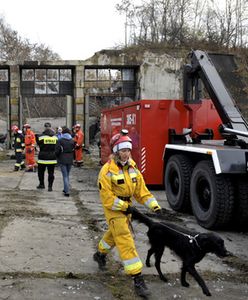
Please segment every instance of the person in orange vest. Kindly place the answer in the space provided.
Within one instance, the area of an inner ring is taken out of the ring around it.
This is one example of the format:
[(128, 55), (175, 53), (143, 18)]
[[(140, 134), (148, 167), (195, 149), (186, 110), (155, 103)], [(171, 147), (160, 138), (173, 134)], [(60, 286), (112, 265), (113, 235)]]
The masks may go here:
[(31, 129), (31, 128), (30, 124), (24, 124), (23, 129), (25, 136), (25, 158), (26, 168), (26, 172), (35, 172), (37, 166), (35, 158), (35, 150), (36, 140), (34, 132)]
[(80, 167), (82, 164), (83, 166), (83, 149), (84, 135), (81, 129), (81, 125), (80, 124), (76, 124), (75, 126), (74, 124), (74, 130), (75, 134), (74, 138), (75, 146), (75, 166)]

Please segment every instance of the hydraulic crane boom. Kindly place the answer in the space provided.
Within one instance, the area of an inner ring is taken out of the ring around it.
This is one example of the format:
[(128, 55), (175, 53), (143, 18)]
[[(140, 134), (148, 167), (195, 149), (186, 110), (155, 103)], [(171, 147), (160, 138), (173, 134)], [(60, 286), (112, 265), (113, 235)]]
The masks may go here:
[(207, 53), (201, 50), (191, 51), (191, 64), (187, 64), (185, 67), (184, 95), (185, 103), (189, 104), (200, 103), (201, 89), (200, 78), (203, 83), (216, 108), (223, 123), (221, 130), (235, 135), (242, 135), (245, 142), (248, 143), (248, 125), (226, 87)]

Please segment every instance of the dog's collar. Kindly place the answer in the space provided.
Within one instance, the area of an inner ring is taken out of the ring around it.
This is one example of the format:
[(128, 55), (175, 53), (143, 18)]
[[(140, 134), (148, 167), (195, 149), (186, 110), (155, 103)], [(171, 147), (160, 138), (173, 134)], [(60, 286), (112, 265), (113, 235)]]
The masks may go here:
[(197, 240), (197, 236), (198, 238), (199, 234), (194, 235), (196, 236), (187, 235), (189, 239), (190, 244), (191, 243), (195, 242), (198, 248), (201, 249), (201, 248)]
[(198, 238), (199, 234), (197, 234), (194, 236), (181, 232), (167, 225), (163, 224), (163, 226), (164, 226), (171, 229), (172, 230), (189, 238), (189, 243), (191, 243), (195, 242), (195, 243), (200, 250), (201, 250), (201, 248), (197, 240), (197, 236)]

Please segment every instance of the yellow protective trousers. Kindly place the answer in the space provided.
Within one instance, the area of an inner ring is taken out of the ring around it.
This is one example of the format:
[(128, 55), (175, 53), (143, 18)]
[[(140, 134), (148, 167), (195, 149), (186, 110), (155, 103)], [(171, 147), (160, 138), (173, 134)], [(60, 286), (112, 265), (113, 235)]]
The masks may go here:
[(140, 259), (136, 250), (135, 244), (129, 226), (129, 218), (123, 215), (123, 217), (112, 218), (109, 222), (109, 227), (107, 231), (99, 243), (98, 248), (99, 252), (107, 254), (115, 245), (117, 247), (120, 257), (124, 266), (124, 270), (126, 274), (131, 275), (135, 275), (141, 272), (143, 265)]

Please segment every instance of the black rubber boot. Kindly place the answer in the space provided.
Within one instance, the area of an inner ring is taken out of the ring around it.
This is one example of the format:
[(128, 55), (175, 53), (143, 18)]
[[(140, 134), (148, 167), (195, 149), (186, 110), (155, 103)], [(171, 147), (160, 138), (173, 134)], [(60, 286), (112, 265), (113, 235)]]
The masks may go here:
[(98, 264), (99, 269), (103, 271), (106, 270), (106, 254), (100, 253), (98, 250), (93, 256), (93, 258)]
[(45, 186), (41, 184), (40, 183), (37, 187), (37, 189), (45, 189)]
[(133, 276), (134, 282), (134, 288), (137, 295), (141, 297), (146, 298), (150, 295), (150, 292), (147, 287), (144, 280), (143, 276), (141, 274)]

